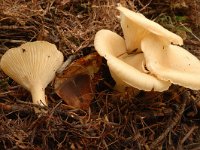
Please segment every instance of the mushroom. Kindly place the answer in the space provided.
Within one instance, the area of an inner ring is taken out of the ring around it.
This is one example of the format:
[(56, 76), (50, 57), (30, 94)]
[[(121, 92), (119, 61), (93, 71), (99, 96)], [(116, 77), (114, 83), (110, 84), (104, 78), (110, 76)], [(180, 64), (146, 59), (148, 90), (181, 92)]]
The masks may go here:
[[(37, 41), (35, 42), (28, 42), (24, 44), (23, 44), (19, 47), (10, 49), (2, 56), (1, 60), (0, 65), (3, 71), (14, 80), (18, 83), (20, 84), (26, 89), (31, 92), (32, 96), (33, 103), (42, 106), (46, 106), (48, 105), (45, 99), (45, 90), (46, 86), (50, 83), (55, 76), (56, 71), (60, 67), (63, 62), (63, 54), (59, 51), (57, 49), (55, 45), (45, 41)], [(39, 109), (35, 109), (36, 112), (39, 112)]]
[(101, 30), (97, 32), (94, 40), (94, 44), (95, 48), (99, 54), (107, 59), (107, 63), (110, 70), (112, 76), (116, 82), (119, 91), (120, 90), (121, 91), (124, 87), (129, 86), (136, 88), (140, 90), (151, 91), (151, 90), (158, 91), (163, 91), (168, 89), (170, 85), (170, 82), (164, 81), (158, 79), (154, 76), (150, 74), (149, 74), (148, 70), (145, 70), (145, 63), (144, 57), (142, 53), (135, 55), (128, 55), (126, 51), (126, 47), (124, 39), (115, 33), (111, 31), (107, 30)]
[(176, 84), (195, 90), (199, 90), (200, 88), (200, 61), (193, 55), (183, 48), (178, 46), (169, 44), (170, 45), (165, 45), (161, 39), (157, 36), (154, 34), (149, 34), (142, 40), (141, 45), (142, 51), (144, 52), (144, 56), (146, 61), (146, 66), (150, 72), (162, 80), (169, 81), (172, 83)]
[[(158, 24), (146, 18), (142, 14), (134, 12), (124, 7), (120, 6), (116, 8), (120, 11), (120, 18), (125, 40), (117, 34), (111, 31), (107, 30), (101, 30), (97, 32), (95, 37), (94, 44), (96, 50), (101, 56), (105, 57), (112, 76), (116, 82), (118, 90), (124, 89), (124, 87), (131, 86), (136, 88), (140, 90), (151, 91), (151, 90), (158, 91), (162, 91), (167, 90), (172, 83), (176, 84), (195, 90), (200, 90), (200, 60), (179, 45), (183, 45), (183, 39), (179, 36), (169, 31)], [(200, 103), (196, 104), (200, 107)]]
[(107, 58), (108, 55), (113, 55), (117, 57), (125, 53), (126, 53), (126, 46), (123, 38), (117, 34), (109, 30), (103, 29), (102, 29), (95, 34), (94, 45), (96, 49), (100, 56)]
[(120, 6), (116, 8), (120, 11), (120, 19), (121, 25), (123, 32), (127, 49), (128, 53), (130, 53), (137, 50), (140, 51), (141, 49), (141, 41), (148, 33), (152, 33), (156, 35), (165, 42), (166, 45), (170, 43), (181, 45), (183, 44), (183, 39), (179, 36), (167, 30), (157, 23), (148, 19), (143, 15), (139, 13), (134, 12), (124, 7)]

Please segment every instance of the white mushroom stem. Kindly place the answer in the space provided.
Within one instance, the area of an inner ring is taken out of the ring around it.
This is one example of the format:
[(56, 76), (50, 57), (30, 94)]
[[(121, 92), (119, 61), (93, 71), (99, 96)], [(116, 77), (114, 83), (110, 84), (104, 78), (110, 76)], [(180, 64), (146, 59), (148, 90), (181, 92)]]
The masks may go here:
[[(30, 91), (32, 95), (32, 99), (34, 105), (35, 104), (42, 106), (47, 106), (48, 105), (45, 98), (45, 91), (43, 87), (39, 85), (37, 85), (33, 86), (33, 87)], [(36, 109), (35, 109), (36, 111), (38, 110)]]

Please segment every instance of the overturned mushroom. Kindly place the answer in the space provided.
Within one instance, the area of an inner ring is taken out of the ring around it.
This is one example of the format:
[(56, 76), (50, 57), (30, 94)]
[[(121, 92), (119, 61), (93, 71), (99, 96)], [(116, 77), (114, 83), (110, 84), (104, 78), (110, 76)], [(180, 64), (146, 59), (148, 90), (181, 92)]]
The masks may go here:
[[(143, 54), (132, 55), (128, 55), (126, 52), (126, 48), (124, 39), (115, 33), (111, 31), (107, 30), (101, 30), (97, 32), (94, 40), (94, 44), (95, 48), (100, 55), (105, 57), (107, 59), (107, 63), (111, 72), (111, 74), (114, 79), (119, 89), (117, 90), (121, 90), (126, 86), (131, 86), (141, 90), (150, 91), (152, 90), (157, 91), (163, 91), (168, 89), (170, 85), (170, 83), (169, 82), (160, 80), (153, 76), (154, 75), (149, 74), (147, 70), (145, 70), (144, 61), (145, 63), (144, 59)], [(120, 88), (119, 87), (122, 87), (122, 89)]]
[(148, 33), (152, 33), (156, 35), (161, 39), (167, 44), (171, 43), (179, 45), (183, 45), (183, 41), (181, 37), (167, 30), (157, 23), (148, 19), (143, 15), (139, 13), (134, 12), (124, 7), (120, 6), (116, 8), (120, 11), (120, 17), (121, 25), (123, 32), (127, 49), (128, 53), (130, 53), (137, 50), (137, 49), (141, 50), (141, 41)]
[(165, 45), (161, 39), (157, 36), (153, 34), (150, 34), (144, 38), (141, 43), (141, 47), (146, 61), (146, 65), (149, 71), (160, 79), (162, 80), (169, 81), (172, 83), (176, 84), (195, 90), (199, 90), (200, 88), (200, 61), (193, 55), (186, 50), (178, 46), (169, 44), (170, 45)]
[[(37, 41), (35, 42), (28, 42), (24, 44), (23, 44), (19, 47), (10, 49), (2, 56), (0, 64), (1, 67), (4, 72), (18, 83), (20, 84), (29, 91), (31, 92), (32, 96), (33, 103), (36, 104), (43, 106), (47, 106), (48, 105), (45, 99), (45, 89), (46, 87), (51, 81), (54, 78), (56, 70), (60, 67), (63, 62), (63, 54), (59, 51), (57, 49), (55, 45), (45, 41)], [(38, 112), (38, 109), (36, 109), (36, 112)]]

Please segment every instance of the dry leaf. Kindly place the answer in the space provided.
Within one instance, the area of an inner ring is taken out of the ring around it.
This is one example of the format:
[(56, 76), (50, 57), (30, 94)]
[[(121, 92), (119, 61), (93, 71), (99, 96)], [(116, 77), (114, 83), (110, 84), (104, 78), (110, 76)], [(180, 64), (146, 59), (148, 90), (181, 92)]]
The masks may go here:
[(57, 74), (54, 85), (55, 91), (67, 104), (76, 108), (87, 109), (88, 109), (89, 106), (91, 101), (94, 97), (94, 93), (93, 90), (95, 85), (92, 81), (93, 78), (95, 73), (97, 73), (100, 67), (101, 63), (101, 58), (97, 53), (93, 53), (77, 60), (74, 62), (69, 66), (61, 73)]

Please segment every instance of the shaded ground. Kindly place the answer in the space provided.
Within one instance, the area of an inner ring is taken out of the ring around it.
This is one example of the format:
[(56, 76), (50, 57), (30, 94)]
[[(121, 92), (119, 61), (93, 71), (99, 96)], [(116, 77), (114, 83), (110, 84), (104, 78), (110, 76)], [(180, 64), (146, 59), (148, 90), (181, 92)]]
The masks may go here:
[[(150, 92), (141, 92), (135, 98), (129, 93), (121, 94), (112, 90), (113, 83), (110, 79), (109, 73), (105, 62), (104, 62), (98, 75), (100, 80), (96, 86), (95, 97), (91, 104), (91, 110), (85, 111), (71, 108), (63, 103), (59, 97), (55, 94), (51, 85), (48, 86), (46, 92), (50, 105), (47, 113), (38, 117), (34, 114), (30, 94), (2, 72), (0, 72), (0, 97), (1, 101), (0, 105), (1, 109), (0, 118), (0, 149), (108, 149), (191, 149), (195, 150), (200, 149), (200, 114), (195, 104), (200, 98), (200, 92), (186, 89), (181, 87), (173, 86), (167, 91), (162, 93)], [(116, 32), (122, 34), (119, 22), (116, 16), (118, 13), (115, 9), (117, 2), (127, 7), (141, 12), (149, 18), (158, 22), (170, 30), (179, 34), (185, 39), (185, 47), (200, 59), (200, 29), (200, 11), (200, 4), (199, 0), (186, 1), (182, 0), (160, 1), (161, 0), (147, 1), (137, 0), (133, 1), (123, 0), (119, 1), (109, 0), (96, 0), (92, 1), (76, 0), (72, 1), (68, 0), (53, 0), (48, 2), (41, 0), (2, 0), (0, 4), (0, 55), (4, 54), (9, 48), (17, 46), (27, 41), (45, 40), (56, 44), (59, 50), (63, 52), (66, 58), (73, 54), (78, 58), (86, 55), (94, 51), (93, 40), (95, 33), (99, 30), (105, 28)]]

